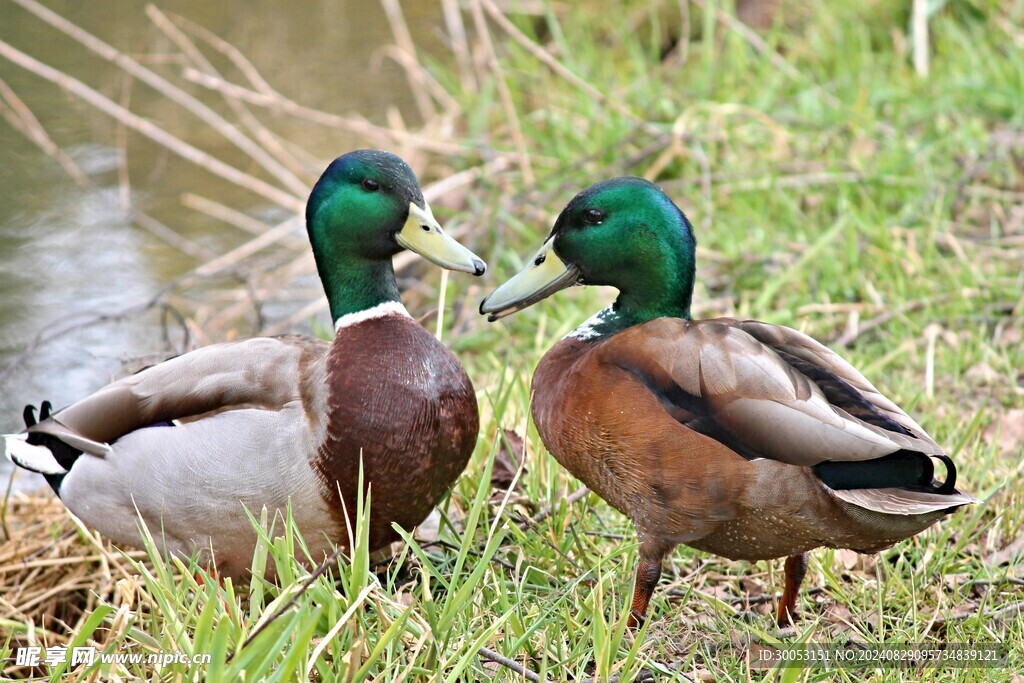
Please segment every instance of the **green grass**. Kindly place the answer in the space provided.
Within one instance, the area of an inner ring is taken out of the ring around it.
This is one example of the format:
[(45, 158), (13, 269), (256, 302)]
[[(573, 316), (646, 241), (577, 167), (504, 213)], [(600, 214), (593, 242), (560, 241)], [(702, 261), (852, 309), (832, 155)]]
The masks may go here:
[[(908, 3), (827, 3), (799, 11), (784, 3), (782, 17), (764, 39), (796, 69), (791, 74), (691, 5), (689, 46), (664, 63), (660, 57), (678, 38), (678, 5), (561, 3), (537, 17), (513, 17), (521, 31), (547, 48), (570, 71), (605, 94), (604, 101), (558, 76), (492, 25), (534, 182), (526, 182), (525, 163), (473, 185), (462, 213), (438, 217), (474, 227), (470, 243), (491, 265), (487, 289), (512, 273), (546, 234), (557, 211), (583, 186), (614, 174), (647, 175), (661, 184), (693, 220), (699, 241), (695, 316), (740, 315), (796, 327), (825, 342), (847, 341), (839, 350), (953, 452), (964, 488), (988, 500), (874, 557), (821, 549), (813, 553), (800, 607), (804, 618), (786, 642), (1003, 642), (1012, 647), (1010, 669), (931, 670), (923, 680), (1008, 681), (1024, 663), (1024, 616), (999, 609), (1024, 599), (1020, 584), (1000, 581), (1021, 576), (1021, 553), (1000, 567), (991, 556), (1024, 535), (1020, 440), (999, 446), (999, 427), (1024, 406), (1024, 107), (1022, 3), (952, 0), (930, 17), (931, 75), (917, 76), (910, 60)], [(131, 601), (98, 605), (74, 641), (103, 643), (107, 651), (212, 653), (213, 665), (103, 668), (98, 675), (179, 680), (246, 680), (522, 680), (518, 674), (479, 655), (483, 646), (550, 680), (633, 680), (641, 669), (668, 680), (707, 671), (714, 680), (918, 680), (899, 670), (751, 670), (744, 642), (777, 638), (763, 596), (782, 589), (781, 562), (734, 563), (682, 547), (674, 553), (643, 632), (627, 633), (623, 618), (637, 555), (630, 523), (594, 495), (567, 506), (563, 497), (579, 486), (546, 452), (528, 418), (530, 374), (546, 348), (610, 299), (609, 291), (575, 288), (492, 326), (476, 319), (444, 334), (475, 382), (482, 407), (481, 439), (471, 464), (445, 503), (439, 544), (409, 544), (387, 564), (371, 565), (364, 542), (305, 588), (309, 572), (291, 559), (302, 542), (286, 524), (284, 538), (268, 539), (254, 563), (257, 575), (269, 556), (282, 569), (280, 583), (195, 582), (194, 568), (150, 554)], [(432, 73), (461, 106), (462, 137), (482, 152), (517, 153), (513, 125), (491, 77), (468, 89), (447, 66), (433, 66)], [(491, 488), (490, 471), (503, 428), (525, 435), (528, 457), (519, 490), (507, 496)], [(484, 292), (467, 277), (449, 278), (448, 308), (474, 307)], [(15, 618), (4, 622), (10, 651), (29, 627)], [(87, 680), (96, 668), (50, 672), (51, 680)], [(546, 504), (554, 508), (538, 525), (521, 521)], [(424, 271), (425, 285), (436, 288), (437, 273)], [(453, 171), (479, 160), (452, 159)], [(267, 618), (293, 598), (279, 618)]]

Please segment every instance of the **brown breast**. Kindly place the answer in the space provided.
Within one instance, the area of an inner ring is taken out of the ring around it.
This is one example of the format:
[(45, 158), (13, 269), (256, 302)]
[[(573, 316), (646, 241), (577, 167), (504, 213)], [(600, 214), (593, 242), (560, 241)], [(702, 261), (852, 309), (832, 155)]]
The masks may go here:
[(544, 356), (534, 375), (532, 411), (543, 442), (559, 462), (604, 499), (633, 520), (641, 540), (670, 548), (678, 543), (688, 543), (711, 532), (722, 521), (733, 518), (751, 467), (749, 462), (716, 441), (683, 427), (666, 412), (657, 398), (625, 370), (602, 362), (604, 346), (617, 338), (613, 336), (599, 341), (562, 340)]
[(409, 530), (422, 521), (463, 471), (474, 449), (479, 426), (478, 410), (473, 386), (458, 360), (426, 330), (407, 316), (387, 315), (344, 328), (339, 332), (327, 358), (328, 420), (326, 439), (319, 449), (315, 465), (322, 478), (322, 492), (344, 524), (338, 493), (339, 487), (351, 519), (355, 513), (360, 456), (363, 463), (364, 479), (371, 487), (371, 528), (368, 536), (372, 550), (399, 539), (391, 527), (392, 521)]

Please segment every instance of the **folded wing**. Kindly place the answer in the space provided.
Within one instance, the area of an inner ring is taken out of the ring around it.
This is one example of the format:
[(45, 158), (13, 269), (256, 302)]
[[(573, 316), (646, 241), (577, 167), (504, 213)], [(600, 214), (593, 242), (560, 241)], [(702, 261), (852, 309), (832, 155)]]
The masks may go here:
[[(754, 321), (727, 320), (691, 321), (662, 318), (623, 332), (609, 343), (604, 360), (632, 373), (660, 398), (663, 406), (681, 423), (722, 443), (747, 459), (766, 458), (793, 465), (812, 467), (820, 479), (841, 497), (850, 496), (853, 504), (885, 511), (962, 504), (951, 500), (956, 476), (952, 462), (922, 428), (848, 363), (826, 347), (795, 330)], [(932, 456), (946, 462), (947, 484), (934, 481)], [(885, 489), (886, 494), (880, 497), (871, 492)]]

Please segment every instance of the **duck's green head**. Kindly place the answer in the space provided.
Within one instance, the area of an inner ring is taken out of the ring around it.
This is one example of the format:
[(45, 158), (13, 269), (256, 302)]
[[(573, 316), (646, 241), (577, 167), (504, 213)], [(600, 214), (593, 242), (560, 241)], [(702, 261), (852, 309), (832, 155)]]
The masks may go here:
[(522, 270), (483, 301), (479, 310), (492, 321), (523, 309), (570, 285), (579, 284), (611, 285), (621, 292), (612, 309), (616, 324), (609, 327), (621, 328), (659, 317), (688, 317), (694, 279), (696, 243), (690, 223), (678, 207), (654, 184), (637, 177), (620, 177), (596, 183), (573, 198), (561, 213), (547, 239)]
[(319, 273), (331, 305), (332, 316), (336, 321), (341, 315), (366, 309), (383, 302), (399, 300), (390, 258), (404, 249), (416, 252), (441, 267), (481, 275), (487, 268), (482, 260), (445, 233), (432, 214), (412, 169), (399, 156), (379, 150), (360, 150), (343, 155), (331, 163), (314, 186), (306, 207), (306, 223)]

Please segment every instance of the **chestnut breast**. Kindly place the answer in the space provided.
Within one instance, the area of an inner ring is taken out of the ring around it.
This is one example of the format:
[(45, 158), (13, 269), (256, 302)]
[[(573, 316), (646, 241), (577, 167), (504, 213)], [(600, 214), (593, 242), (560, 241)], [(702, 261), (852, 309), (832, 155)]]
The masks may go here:
[(341, 328), (328, 354), (326, 368), (328, 421), (325, 438), (314, 461), (321, 480), (323, 494), (343, 523), (342, 507), (337, 495), (339, 487), (351, 519), (355, 513), (360, 456), (371, 493), (370, 548), (378, 548), (399, 538), (391, 527), (392, 521), (409, 530), (424, 519), (463, 471), (474, 449), (479, 426), (478, 408), (472, 383), (454, 355), (414, 320), (404, 315), (388, 315)]
[(623, 368), (604, 362), (606, 345), (617, 341), (617, 334), (600, 340), (586, 342), (567, 337), (552, 348), (542, 360), (534, 374), (532, 412), (541, 437), (549, 451), (566, 468), (614, 507), (632, 518), (642, 541), (670, 546), (699, 539), (738, 513), (736, 502), (740, 500), (751, 463), (716, 441), (682, 426), (668, 414), (658, 400), (636, 376)]

